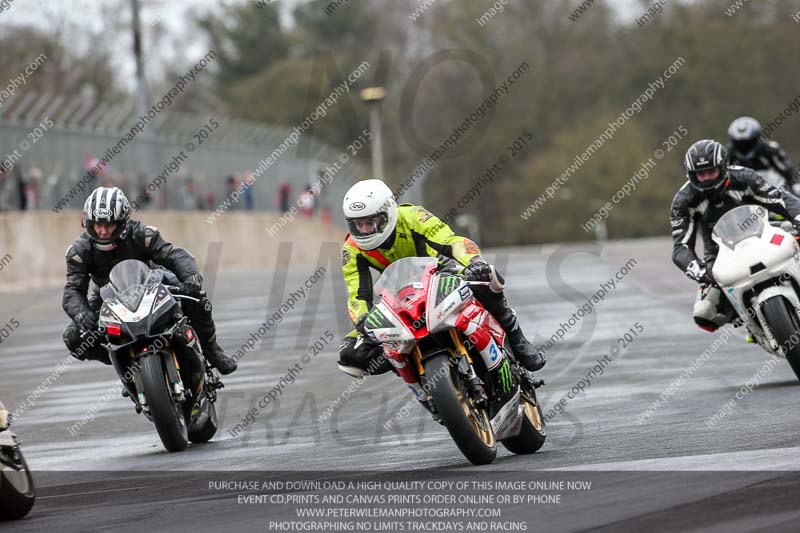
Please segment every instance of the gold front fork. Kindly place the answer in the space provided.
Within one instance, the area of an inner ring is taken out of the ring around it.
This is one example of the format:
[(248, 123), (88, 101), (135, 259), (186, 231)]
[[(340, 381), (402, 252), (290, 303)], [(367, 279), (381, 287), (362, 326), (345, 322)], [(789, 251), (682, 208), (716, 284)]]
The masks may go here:
[(424, 367), (422, 363), (422, 355), (418, 345), (415, 345), (413, 352), (412, 351), (414, 361), (416, 364), (417, 371), (419, 376), (423, 376), (425, 372)]
[[(457, 355), (463, 355), (471, 365), (472, 361), (468, 350), (464, 344), (461, 337), (460, 331), (455, 328), (450, 329), (450, 333), (455, 349)], [(425, 374), (424, 367), (422, 363), (422, 355), (418, 346), (415, 346), (413, 352), (412, 351), (414, 361), (419, 375), (422, 376)]]
[(451, 337), (456, 349), (457, 353), (466, 357), (467, 361), (472, 365), (472, 361), (467, 348), (463, 343), (459, 329), (453, 328), (449, 330)]

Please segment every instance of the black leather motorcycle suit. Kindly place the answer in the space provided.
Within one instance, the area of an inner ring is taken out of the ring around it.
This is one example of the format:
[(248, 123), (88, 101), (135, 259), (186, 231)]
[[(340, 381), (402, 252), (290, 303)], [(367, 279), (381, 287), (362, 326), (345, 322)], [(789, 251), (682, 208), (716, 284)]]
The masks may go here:
[[(107, 283), (112, 268), (121, 261), (132, 259), (143, 261), (153, 268), (163, 267), (176, 275), (180, 282), (199, 275), (197, 264), (191, 253), (164, 240), (156, 227), (144, 225), (139, 221), (129, 221), (130, 227), (125, 238), (119, 241), (114, 249), (107, 251), (98, 250), (85, 232), (66, 249), (67, 274), (62, 300), (62, 307), (72, 321), (63, 332), (64, 341), (68, 349), (80, 359), (90, 359), (110, 363), (107, 352), (97, 343), (99, 335), (86, 336), (74, 319), (80, 314), (89, 312), (96, 315), (102, 305), (98, 289)], [(203, 297), (200, 303), (186, 301), (181, 305), (201, 341), (207, 342), (215, 340), (215, 328), (208, 299)]]

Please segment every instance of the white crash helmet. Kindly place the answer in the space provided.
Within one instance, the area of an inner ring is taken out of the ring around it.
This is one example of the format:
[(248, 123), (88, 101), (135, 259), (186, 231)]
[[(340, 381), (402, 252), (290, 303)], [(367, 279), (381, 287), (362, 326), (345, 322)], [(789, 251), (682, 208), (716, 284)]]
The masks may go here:
[[(397, 205), (392, 192), (388, 186), (380, 179), (369, 179), (358, 182), (352, 186), (344, 196), (343, 205), (343, 212), (347, 222), (351, 237), (360, 248), (366, 250), (374, 250), (387, 240), (395, 230), (397, 223)], [(370, 229), (364, 229), (364, 222), (369, 222)]]

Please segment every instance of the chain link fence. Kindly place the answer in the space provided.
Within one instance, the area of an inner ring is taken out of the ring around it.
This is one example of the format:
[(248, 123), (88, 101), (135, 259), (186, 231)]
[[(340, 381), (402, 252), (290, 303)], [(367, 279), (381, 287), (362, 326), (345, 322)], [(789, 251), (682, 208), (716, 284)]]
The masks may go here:
[[(138, 121), (133, 102), (98, 102), (89, 98), (37, 93), (29, 91), (5, 102), (0, 117), (0, 210), (29, 209), (79, 209), (91, 188), (102, 185), (115, 185), (123, 188), (131, 200), (140, 196), (159, 175), (164, 176), (157, 188), (152, 185), (142, 209), (216, 209), (258, 164), (287, 139), (292, 130), (263, 125), (218, 115), (189, 114), (163, 110), (146, 127), (145, 131), (116, 153), (110, 152)], [(326, 168), (340, 159), (340, 152), (304, 134), (300, 141), (260, 175), (245, 196), (226, 210), (278, 210), (283, 205), (294, 205), (307, 186), (317, 181)], [(366, 165), (350, 158), (331, 182), (321, 189), (315, 200), (316, 211), (327, 211), (335, 222), (342, 223), (338, 207), (346, 189), (367, 173)], [(110, 161), (81, 188), (81, 193), (69, 195), (104, 154), (110, 155)]]

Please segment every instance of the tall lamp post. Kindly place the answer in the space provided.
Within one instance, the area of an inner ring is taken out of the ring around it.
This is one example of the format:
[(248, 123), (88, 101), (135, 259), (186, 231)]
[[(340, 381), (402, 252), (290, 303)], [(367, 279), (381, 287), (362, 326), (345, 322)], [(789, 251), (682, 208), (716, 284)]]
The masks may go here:
[[(135, 75), (136, 79), (136, 117), (142, 116), (148, 113), (149, 97), (145, 71), (144, 48), (140, 20), (140, 0), (131, 0), (132, 16), (133, 47), (136, 69)], [(150, 179), (157, 173), (156, 158), (154, 151), (153, 134), (148, 126), (137, 139), (138, 148), (140, 152), (140, 165)], [(163, 191), (164, 198), (166, 201), (166, 195)]]
[(380, 122), (380, 105), (386, 95), (386, 90), (382, 87), (371, 87), (362, 90), (360, 94), (361, 100), (369, 106), (370, 112), (370, 128), (372, 135), (372, 173), (374, 178), (384, 180), (383, 170), (382, 147), (382, 140)]

